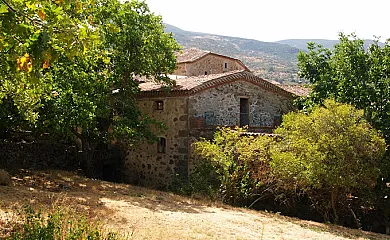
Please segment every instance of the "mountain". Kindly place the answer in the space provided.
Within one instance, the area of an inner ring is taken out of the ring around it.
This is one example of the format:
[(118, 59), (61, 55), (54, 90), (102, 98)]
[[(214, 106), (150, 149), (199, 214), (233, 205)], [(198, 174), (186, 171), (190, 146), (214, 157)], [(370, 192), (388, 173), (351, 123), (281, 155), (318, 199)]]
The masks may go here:
[[(186, 31), (177, 27), (165, 23), (165, 31), (172, 33), (179, 44), (184, 48), (190, 48), (195, 47), (204, 50), (225, 55), (239, 59), (252, 71), (257, 75), (265, 79), (282, 83), (297, 83), (303, 81), (297, 77), (297, 56), (300, 51), (307, 51), (307, 42), (311, 41), (322, 45), (326, 48), (332, 48), (339, 40), (313, 39), (288, 39), (275, 42), (265, 42), (251, 39), (247, 39), (236, 37), (224, 36), (212, 34), (197, 32)], [(365, 49), (374, 41), (372, 40), (365, 40)], [(380, 47), (384, 45), (384, 43), (379, 42)]]
[(195, 47), (200, 49), (225, 55), (239, 59), (256, 74), (265, 79), (280, 82), (287, 82), (289, 83), (298, 81), (297, 74), (297, 54), (299, 53), (300, 49), (285, 44), (273, 42), (264, 42), (255, 40), (204, 33), (186, 31), (171, 25), (165, 24), (165, 32), (171, 32), (179, 44), (184, 48), (190, 48)]
[[(292, 47), (298, 48), (298, 49), (306, 51), (307, 49), (307, 43), (309, 42), (313, 42), (319, 44), (320, 44), (325, 48), (333, 49), (334, 45), (339, 43), (339, 41), (337, 40), (316, 39), (315, 39), (288, 39), (284, 40), (278, 41), (275, 43), (286, 44)], [(365, 39), (364, 42), (364, 46), (366, 50), (370, 45), (374, 43), (374, 41), (370, 39)], [(379, 46), (383, 47), (385, 44), (381, 42), (378, 42)]]
[(319, 44), (320, 44), (325, 48), (333, 48), (333, 46), (339, 42), (338, 40), (334, 40), (318, 39), (287, 39), (285, 40), (277, 41), (277, 43), (290, 45), (289, 46), (297, 48), (301, 50), (306, 50), (307, 48), (307, 43), (309, 42), (313, 42)]

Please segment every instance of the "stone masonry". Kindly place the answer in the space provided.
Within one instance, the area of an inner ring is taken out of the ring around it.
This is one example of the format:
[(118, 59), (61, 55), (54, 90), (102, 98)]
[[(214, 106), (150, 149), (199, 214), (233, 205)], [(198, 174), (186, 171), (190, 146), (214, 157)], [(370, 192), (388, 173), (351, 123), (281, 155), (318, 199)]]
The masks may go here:
[[(152, 143), (142, 142), (129, 148), (125, 164), (125, 182), (134, 183), (158, 187), (162, 187), (169, 184), (175, 174), (188, 176), (188, 108), (187, 104), (188, 98), (183, 97), (177, 98), (161, 98), (143, 99), (139, 100), (139, 107), (150, 117), (164, 123), (168, 129), (164, 132), (155, 132), (157, 137), (162, 137), (166, 139), (166, 153), (159, 153), (157, 143)], [(159, 100), (163, 102), (163, 110), (156, 110), (156, 104)]]
[(246, 69), (238, 60), (231, 58), (221, 56), (217, 55), (209, 54), (198, 60), (191, 63), (179, 63), (177, 69), (174, 73), (175, 75), (194, 76), (214, 74)]

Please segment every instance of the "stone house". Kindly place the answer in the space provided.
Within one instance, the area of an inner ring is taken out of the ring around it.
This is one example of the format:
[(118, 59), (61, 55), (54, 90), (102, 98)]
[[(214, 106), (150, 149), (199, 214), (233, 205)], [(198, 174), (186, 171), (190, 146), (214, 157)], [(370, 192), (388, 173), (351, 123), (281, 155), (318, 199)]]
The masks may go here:
[(181, 76), (196, 76), (228, 72), (238, 70), (249, 70), (240, 60), (226, 56), (220, 55), (218, 54), (200, 50), (195, 48), (189, 48), (191, 49), (186, 49), (176, 54), (177, 60), (177, 68), (173, 74)]
[[(125, 180), (129, 182), (155, 186), (169, 185), (174, 175), (188, 176), (195, 166), (190, 159), (191, 151), (191, 143), (203, 136), (211, 136), (217, 126), (248, 126), (249, 131), (260, 132), (270, 132), (280, 123), (282, 114), (292, 111), (294, 94), (254, 75), (238, 60), (215, 54), (208, 53), (191, 62), (192, 66), (189, 61), (184, 68), (189, 76), (174, 76), (174, 84), (168, 92), (165, 86), (149, 81), (140, 84), (141, 92), (138, 96), (139, 107), (147, 116), (162, 122), (167, 126), (168, 130), (162, 133), (157, 133), (158, 143), (151, 144), (144, 142), (128, 150), (125, 162)], [(224, 71), (224, 61), (228, 62), (228, 66), (232, 67), (233, 71)], [(209, 65), (208, 58), (218, 61), (214, 68)], [(196, 72), (203, 73), (207, 71), (207, 74), (199, 74), (199, 76), (190, 76)], [(178, 72), (181, 67), (179, 63)]]

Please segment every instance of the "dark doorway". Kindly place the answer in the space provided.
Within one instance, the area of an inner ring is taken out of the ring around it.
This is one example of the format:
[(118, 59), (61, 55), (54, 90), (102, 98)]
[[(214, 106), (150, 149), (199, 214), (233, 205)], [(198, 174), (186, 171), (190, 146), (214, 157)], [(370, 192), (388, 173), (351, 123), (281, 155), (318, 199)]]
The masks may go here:
[(249, 102), (248, 98), (240, 98), (240, 127), (243, 127), (249, 125)]

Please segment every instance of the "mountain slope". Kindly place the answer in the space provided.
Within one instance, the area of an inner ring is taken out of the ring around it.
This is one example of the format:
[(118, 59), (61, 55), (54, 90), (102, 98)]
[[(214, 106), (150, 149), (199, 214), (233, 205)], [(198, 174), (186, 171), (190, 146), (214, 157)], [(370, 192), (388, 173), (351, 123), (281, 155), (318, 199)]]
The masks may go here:
[(301, 51), (297, 48), (284, 44), (269, 42), (265, 42), (249, 39), (225, 36), (203, 33), (186, 31), (171, 25), (165, 24), (166, 28), (166, 32), (171, 32), (179, 44), (185, 48), (195, 47), (201, 49), (233, 57), (239, 59), (253, 71), (258, 75), (266, 79), (281, 82), (293, 82), (297, 81), (297, 54)]
[[(307, 42), (311, 41), (320, 44), (326, 48), (332, 48), (339, 40), (313, 39), (288, 39), (275, 42), (265, 42), (256, 40), (233, 37), (197, 32), (187, 31), (165, 23), (165, 28), (166, 32), (171, 32), (179, 44), (184, 48), (190, 48), (195, 47), (200, 49), (217, 53), (233, 57), (241, 60), (252, 71), (257, 75), (265, 79), (275, 81), (282, 83), (297, 83), (301, 81), (297, 75), (297, 56), (300, 51), (307, 51)], [(365, 48), (372, 44), (374, 40), (365, 40)], [(379, 42), (380, 47), (384, 45), (384, 43)]]
[[(325, 48), (333, 49), (334, 45), (339, 43), (339, 41), (337, 40), (317, 39), (284, 39), (286, 40), (277, 41), (276, 43), (284, 44), (306, 51), (307, 49), (307, 43), (309, 42), (313, 42), (317, 44), (320, 44)], [(364, 42), (364, 46), (366, 50), (370, 45), (374, 43), (374, 41), (369, 39), (365, 39)], [(384, 43), (380, 42), (378, 42), (379, 46), (384, 46)]]
[(339, 42), (338, 40), (334, 40), (318, 39), (287, 39), (285, 40), (277, 41), (277, 43), (284, 44), (297, 48), (301, 50), (306, 50), (307, 48), (307, 43), (309, 42), (313, 42), (319, 44), (320, 44), (325, 48), (333, 48), (333, 46)]

